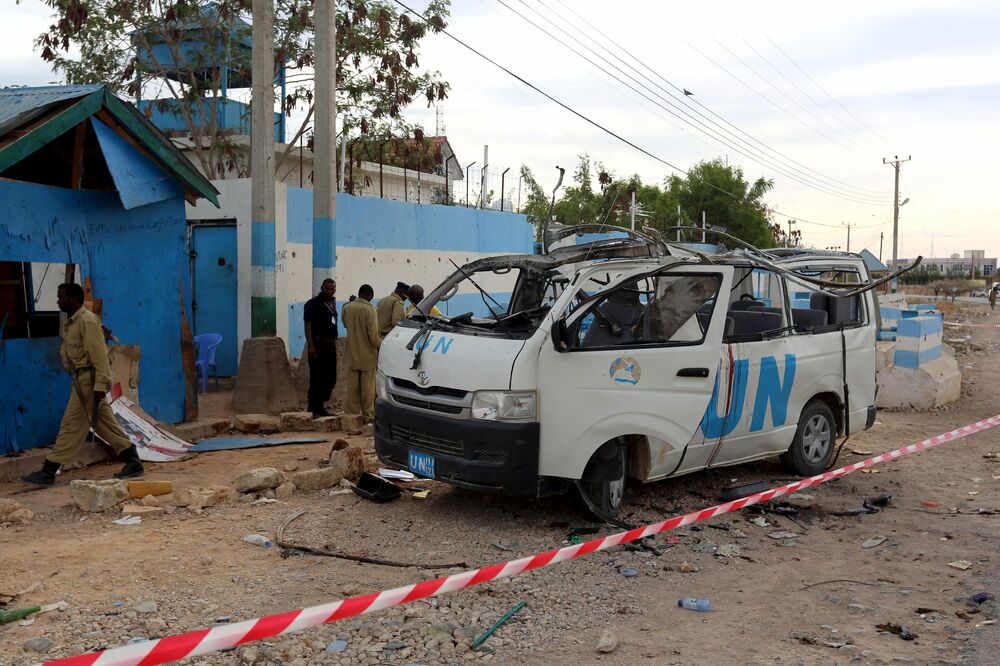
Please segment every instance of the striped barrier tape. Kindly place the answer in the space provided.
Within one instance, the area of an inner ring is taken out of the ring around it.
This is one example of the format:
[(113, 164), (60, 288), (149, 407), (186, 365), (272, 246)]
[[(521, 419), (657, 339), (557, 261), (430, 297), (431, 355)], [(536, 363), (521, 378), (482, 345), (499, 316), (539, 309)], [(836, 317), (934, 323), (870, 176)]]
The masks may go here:
[(1000, 324), (977, 324), (971, 323), (949, 322), (944, 322), (945, 326), (959, 327), (976, 328), (1000, 328)]
[(322, 605), (182, 634), (68, 658), (45, 662), (43, 666), (151, 666), (204, 654), (357, 616), (534, 570), (705, 520), (840, 478), (848, 474), (971, 435), (1000, 425), (1000, 414), (928, 439), (828, 472), (719, 505), (627, 531), (519, 559), (380, 592), (352, 597)]

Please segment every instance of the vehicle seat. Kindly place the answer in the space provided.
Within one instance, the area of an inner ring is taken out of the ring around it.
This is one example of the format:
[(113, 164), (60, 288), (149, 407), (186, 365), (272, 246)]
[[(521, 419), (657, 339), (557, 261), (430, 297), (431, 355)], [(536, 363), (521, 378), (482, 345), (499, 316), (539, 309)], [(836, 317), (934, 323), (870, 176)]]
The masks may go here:
[(832, 325), (859, 323), (859, 295), (849, 298), (836, 298), (822, 292), (816, 292), (810, 295), (810, 308), (827, 312), (827, 324)]
[(792, 308), (792, 319), (796, 331), (801, 332), (805, 332), (816, 328), (825, 326), (828, 322), (828, 314), (824, 310), (800, 308)]
[[(637, 337), (633, 331), (643, 312), (643, 306), (639, 300), (639, 293), (633, 290), (621, 289), (609, 295), (608, 299), (597, 308), (602, 316), (595, 316), (593, 323), (587, 331), (582, 342), (583, 347), (594, 347), (629, 344), (636, 341)], [(612, 329), (617, 326), (617, 333)]]
[(764, 302), (756, 300), (737, 300), (730, 304), (729, 309), (730, 312), (748, 310), (757, 307), (765, 307), (766, 305)]
[(750, 310), (736, 311), (730, 311), (728, 316), (733, 320), (733, 329), (730, 335), (736, 341), (746, 341), (763, 339), (760, 334), (782, 328), (782, 318), (780, 314), (768, 312)]

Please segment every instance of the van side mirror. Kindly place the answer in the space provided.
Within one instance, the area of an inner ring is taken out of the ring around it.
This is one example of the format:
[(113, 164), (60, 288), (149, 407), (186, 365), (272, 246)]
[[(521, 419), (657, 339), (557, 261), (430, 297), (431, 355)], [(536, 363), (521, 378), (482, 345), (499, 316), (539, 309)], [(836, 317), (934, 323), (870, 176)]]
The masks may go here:
[(554, 322), (551, 331), (551, 337), (554, 349), (560, 353), (568, 352), (570, 348), (569, 334), (565, 318), (561, 317)]

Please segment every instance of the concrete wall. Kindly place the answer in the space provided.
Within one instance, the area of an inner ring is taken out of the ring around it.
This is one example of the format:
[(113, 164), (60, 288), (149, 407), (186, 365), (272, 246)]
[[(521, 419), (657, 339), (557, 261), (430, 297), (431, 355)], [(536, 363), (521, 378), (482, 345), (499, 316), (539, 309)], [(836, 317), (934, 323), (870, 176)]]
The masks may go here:
[[(91, 279), (95, 297), (103, 300), (103, 320), (123, 344), (140, 345), (139, 395), (141, 407), (160, 420), (176, 422), (185, 420), (185, 381), (181, 357), (181, 301), (189, 318), (191, 311), (184, 202), (177, 198), (124, 211), (117, 193), (78, 191), (18, 182), (0, 180), (0, 261), (79, 263), (83, 279)], [(4, 378), (0, 398), (0, 436), (9, 442), (15, 436), (21, 449), (53, 442), (71, 385), (58, 357), (59, 337), (32, 339), (12, 339), (0, 341), (0, 377)]]
[[(312, 216), (312, 191), (277, 183), (275, 260), (277, 332), (285, 341), (290, 357), (300, 358), (304, 345), (302, 311), (305, 301), (315, 295), (323, 278), (332, 277), (338, 280), (338, 308), (364, 283), (372, 284), (377, 299), (390, 294), (397, 281), (423, 284), (428, 291), (455, 270), (450, 260), (460, 265), (485, 256), (532, 252), (533, 229), (524, 215), (458, 207), (409, 203), (384, 199), (337, 194), (336, 256), (323, 249), (324, 238), (316, 239), (316, 228)], [(250, 179), (214, 181), (220, 193), (221, 210), (203, 202), (187, 208), (188, 219), (236, 219), (238, 240), (238, 342), (250, 337), (250, 268), (251, 260)], [(485, 306), (470, 284), (446, 305), (452, 313), (469, 310), (485, 314)], [(509, 295), (511, 276), (489, 276), (477, 281), (501, 302)], [(316, 269), (317, 262), (331, 266)]]

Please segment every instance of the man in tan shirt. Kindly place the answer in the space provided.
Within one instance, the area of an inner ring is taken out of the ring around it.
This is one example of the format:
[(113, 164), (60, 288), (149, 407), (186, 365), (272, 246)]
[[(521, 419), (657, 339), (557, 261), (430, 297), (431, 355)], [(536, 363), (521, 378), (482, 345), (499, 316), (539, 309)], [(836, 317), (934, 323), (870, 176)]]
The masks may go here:
[(347, 363), (347, 388), (346, 411), (353, 414), (362, 414), (365, 419), (372, 419), (374, 415), (375, 385), (375, 375), (377, 368), (377, 356), (381, 341), (379, 334), (376, 309), (370, 302), (374, 295), (371, 285), (365, 284), (358, 289), (358, 297), (343, 306), (342, 313), (342, 321), (347, 331), (347, 337), (345, 354)]
[(377, 305), (378, 331), (380, 336), (384, 338), (404, 316), (404, 302), (408, 295), (409, 285), (398, 281), (395, 290), (389, 295), (379, 301)]
[(127, 463), (115, 477), (123, 479), (141, 476), (144, 470), (136, 448), (119, 426), (105, 397), (111, 383), (111, 372), (108, 350), (100, 319), (83, 306), (84, 297), (83, 288), (73, 282), (58, 286), (57, 301), (60, 310), (68, 315), (60, 355), (65, 368), (76, 377), (56, 441), (39, 471), (20, 477), (25, 481), (40, 485), (52, 485), (60, 467), (76, 459), (86, 439), (95, 410), (94, 405), (97, 400), (95, 427), (97, 436), (109, 445)]

